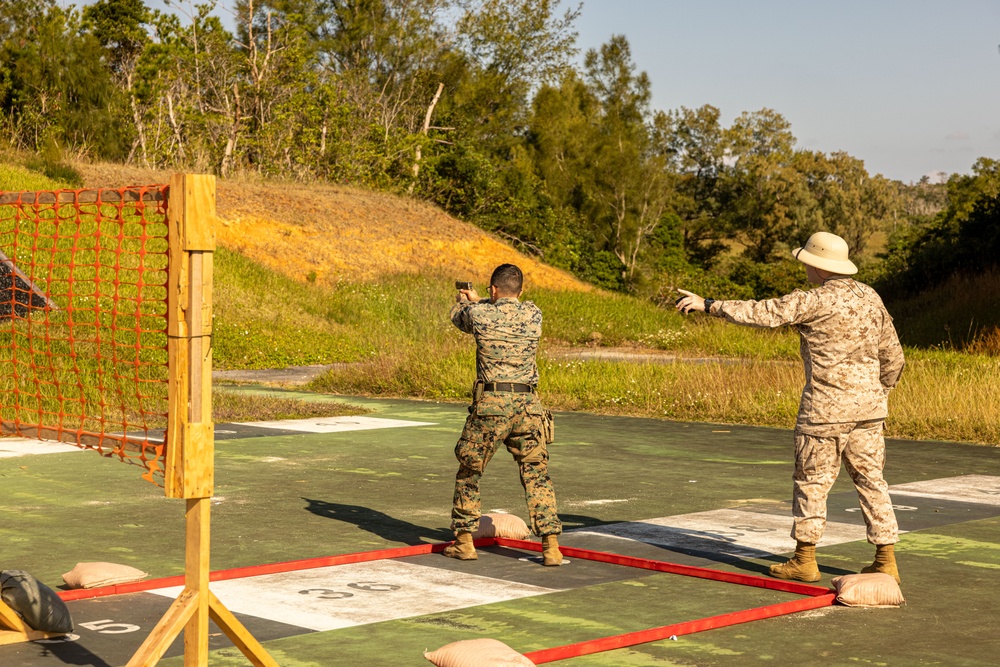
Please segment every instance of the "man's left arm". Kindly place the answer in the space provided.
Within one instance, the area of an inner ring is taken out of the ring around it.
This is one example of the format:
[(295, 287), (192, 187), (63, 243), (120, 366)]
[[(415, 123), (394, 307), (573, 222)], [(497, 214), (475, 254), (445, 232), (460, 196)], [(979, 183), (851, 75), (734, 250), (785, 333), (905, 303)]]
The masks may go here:
[(891, 318), (886, 314), (879, 342), (880, 380), (886, 395), (897, 384), (902, 373), (905, 363), (904, 354)]
[(473, 306), (488, 299), (480, 299), (475, 290), (459, 290), (456, 299), (456, 303), (451, 307), (450, 318), (454, 325), (465, 333), (473, 333), (473, 318), (472, 314)]

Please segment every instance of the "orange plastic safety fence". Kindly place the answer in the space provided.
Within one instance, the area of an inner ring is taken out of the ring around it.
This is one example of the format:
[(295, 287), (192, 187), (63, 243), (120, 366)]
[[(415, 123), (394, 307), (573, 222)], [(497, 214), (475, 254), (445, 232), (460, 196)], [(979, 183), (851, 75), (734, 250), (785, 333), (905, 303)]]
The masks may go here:
[(168, 393), (167, 310), (168, 240), (165, 185), (111, 189), (0, 193), (0, 419), (4, 433), (68, 443), (142, 466), (146, 480), (162, 484)]

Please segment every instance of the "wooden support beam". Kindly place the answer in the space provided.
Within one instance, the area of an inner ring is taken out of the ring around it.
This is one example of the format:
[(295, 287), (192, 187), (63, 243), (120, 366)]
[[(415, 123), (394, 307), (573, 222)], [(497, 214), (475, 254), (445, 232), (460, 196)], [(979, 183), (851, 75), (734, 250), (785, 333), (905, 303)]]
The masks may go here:
[(126, 667), (150, 667), (156, 664), (176, 638), (189, 620), (198, 609), (198, 593), (185, 588), (174, 602), (137, 651), (128, 662)]
[(161, 189), (157, 187), (144, 191), (137, 188), (120, 190), (101, 189), (100, 191), (93, 189), (75, 191), (71, 190), (64, 190), (57, 193), (52, 191), (42, 191), (0, 192), (0, 205), (73, 204), (96, 204), (99, 198), (102, 203), (110, 203), (148, 201), (162, 201), (163, 197)]
[(207, 667), (209, 632), (210, 527), (210, 498), (187, 499), (186, 526), (186, 542), (185, 589), (198, 592), (197, 609), (185, 626), (184, 635), (184, 667)]
[(263, 647), (222, 603), (214, 594), (210, 592), (210, 611), (211, 617), (233, 643), (255, 667), (279, 667), (278, 663), (268, 654)]
[(215, 181), (213, 176), (177, 174), (171, 178), (167, 201), (169, 269), (168, 274), (168, 359), (170, 377), (168, 385), (168, 419), (165, 462), (165, 493), (169, 497), (186, 499), (185, 588), (129, 663), (127, 667), (149, 667), (155, 664), (178, 635), (184, 631), (184, 667), (208, 667), (209, 621), (214, 621), (256, 667), (279, 667), (262, 646), (210, 591), (210, 511), (214, 480), (214, 428), (211, 410), (211, 344), (213, 253), (215, 245)]
[(168, 387), (168, 420), (165, 463), (165, 492), (168, 497), (181, 498), (211, 497), (213, 490), (214, 428), (211, 415), (211, 361), (213, 252), (215, 245), (215, 181), (213, 176), (178, 174), (172, 177), (168, 193), (168, 361), (170, 376)]
[(35, 630), (28, 626), (12, 608), (0, 599), (0, 645), (26, 642), (63, 636), (63, 633), (51, 633)]

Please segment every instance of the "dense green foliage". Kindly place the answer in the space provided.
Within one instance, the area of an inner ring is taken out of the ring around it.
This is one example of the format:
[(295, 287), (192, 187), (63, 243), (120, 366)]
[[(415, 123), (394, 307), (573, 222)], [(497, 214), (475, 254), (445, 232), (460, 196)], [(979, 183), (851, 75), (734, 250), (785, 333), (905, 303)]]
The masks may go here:
[[(600, 287), (671, 303), (679, 286), (719, 298), (762, 298), (804, 286), (804, 273), (787, 252), (819, 228), (845, 236), (863, 273), (899, 311), (902, 337), (915, 344), (980, 345), (1000, 322), (969, 310), (985, 305), (955, 288), (995, 268), (1000, 162), (981, 157), (969, 175), (953, 175), (943, 184), (904, 184), (868, 173), (862, 160), (842, 152), (825, 153), (799, 149), (789, 121), (772, 108), (743, 112), (727, 127), (715, 106), (658, 110), (651, 104), (651, 80), (636, 67), (627, 38), (618, 35), (579, 58), (574, 27), (579, 7), (559, 8), (560, 0), (235, 0), (226, 8), (213, 1), (175, 4), (177, 15), (150, 10), (142, 0), (101, 0), (80, 10), (51, 0), (12, 0), (0, 4), (0, 141), (34, 156), (27, 166), (69, 187), (81, 184), (66, 158), (90, 157), (150, 166), (343, 183), (417, 195)], [(263, 310), (253, 307), (225, 322), (248, 334), (226, 338), (226, 355), (251, 365), (264, 364), (270, 349), (298, 359), (297, 349), (312, 350), (312, 358), (365, 355), (355, 343), (333, 333), (319, 350), (291, 327), (260, 325)], [(920, 304), (918, 294), (933, 288), (944, 311)], [(231, 8), (236, 29), (232, 34), (215, 15)], [(32, 189), (28, 178), (10, 189)], [(308, 316), (321, 316), (321, 303)]]
[[(225, 8), (213, 1), (174, 3), (177, 15), (150, 10), (142, 0), (101, 0), (80, 10), (48, 0), (13, 0), (0, 4), (0, 137), (15, 148), (38, 154), (42, 171), (72, 184), (74, 175), (61, 167), (66, 157), (93, 157), (143, 165), (339, 182), (412, 194), (438, 203), (452, 213), (602, 287), (666, 299), (674, 286), (685, 285), (723, 297), (767, 297), (802, 284), (802, 271), (787, 261), (787, 250), (819, 228), (847, 237), (861, 263), (873, 266), (886, 234), (896, 230), (899, 241), (916, 217), (932, 217), (945, 205), (930, 186), (905, 186), (867, 172), (862, 161), (843, 152), (829, 154), (799, 149), (788, 120), (772, 108), (743, 112), (726, 128), (716, 107), (653, 109), (649, 76), (637, 69), (626, 37), (616, 36), (578, 61), (574, 25), (580, 7), (559, 8), (560, 0), (234, 0)], [(236, 34), (230, 33), (215, 14), (232, 9)]]

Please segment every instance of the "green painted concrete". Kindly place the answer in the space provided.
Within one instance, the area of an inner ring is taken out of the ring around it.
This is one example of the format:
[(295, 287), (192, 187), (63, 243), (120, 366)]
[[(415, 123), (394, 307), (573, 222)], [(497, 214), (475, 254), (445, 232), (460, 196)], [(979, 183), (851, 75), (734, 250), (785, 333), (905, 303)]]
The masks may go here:
[[(374, 416), (438, 423), (427, 427), (218, 441), (212, 567), (218, 569), (449, 539), (448, 518), (455, 465), (452, 451), (465, 416), (464, 406), (424, 402), (342, 399), (372, 407)], [(1000, 518), (986, 518), (909, 533), (898, 546), (906, 607), (886, 610), (834, 608), (738, 626), (559, 663), (568, 667), (663, 665), (917, 664), (994, 665), (1000, 644), (994, 630), (1000, 579)], [(745, 505), (778, 506), (790, 497), (792, 437), (784, 430), (559, 413), (551, 467), (562, 516), (569, 528)], [(140, 469), (87, 452), (0, 459), (0, 479), (6, 500), (0, 508), (0, 549), (3, 569), (26, 569), (54, 588), (78, 561), (111, 561), (135, 565), (157, 577), (181, 573), (183, 564), (183, 505), (139, 477)], [(764, 604), (772, 593), (663, 575), (653, 575), (518, 601), (269, 642), (268, 647), (285, 667), (426, 664), (420, 653), (458, 639), (491, 635), (525, 651), (667, 623), (684, 614), (691, 618)], [(1000, 475), (1000, 449), (953, 443), (891, 441), (886, 477), (894, 484), (967, 474)], [(503, 509), (525, 516), (524, 501), (513, 462), (501, 451), (484, 478), (484, 510)], [(824, 581), (870, 563), (872, 547), (860, 541), (820, 550)], [(711, 565), (723, 569), (760, 572), (769, 561)], [(212, 665), (248, 665), (227, 649), (213, 656)], [(833, 493), (853, 492), (845, 473)], [(175, 667), (183, 663), (172, 658), (160, 664)]]

